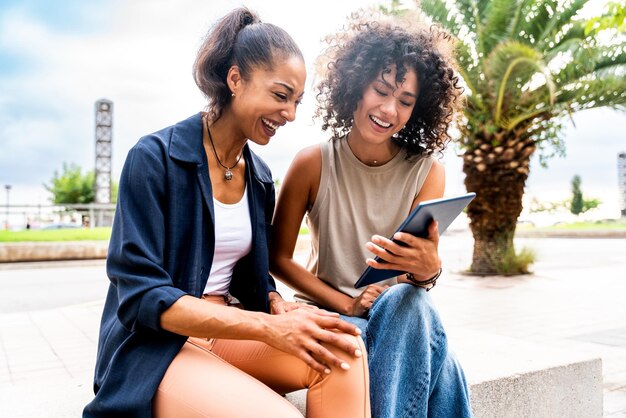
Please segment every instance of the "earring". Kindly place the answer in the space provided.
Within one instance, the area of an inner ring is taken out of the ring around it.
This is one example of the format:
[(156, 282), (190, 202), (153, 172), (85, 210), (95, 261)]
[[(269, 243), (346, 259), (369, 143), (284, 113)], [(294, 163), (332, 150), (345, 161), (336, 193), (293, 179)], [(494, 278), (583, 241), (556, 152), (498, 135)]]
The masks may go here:
[(231, 93), (231, 97), (235, 97), (235, 93), (233, 93), (235, 92)]

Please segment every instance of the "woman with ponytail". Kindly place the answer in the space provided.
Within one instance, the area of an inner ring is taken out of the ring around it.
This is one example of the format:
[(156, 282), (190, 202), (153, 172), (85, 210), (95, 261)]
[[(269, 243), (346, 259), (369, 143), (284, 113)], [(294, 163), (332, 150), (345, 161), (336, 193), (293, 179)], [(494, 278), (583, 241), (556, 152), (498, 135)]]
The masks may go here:
[(266, 145), (279, 127), (293, 120), (303, 93), (305, 69), (301, 52), (287, 32), (271, 24), (263, 23), (250, 11), (242, 7), (226, 15), (210, 30), (193, 66), (196, 83), (208, 100), (208, 110), (143, 138), (129, 151), (120, 181), (118, 202), (107, 261), (107, 274), (111, 282), (102, 317), (94, 383), (95, 397), (84, 410), (83, 417), (230, 417), (281, 418), (302, 416), (281, 394), (308, 387), (307, 412), (308, 418), (370, 417), (366, 353), (358, 329), (334, 313), (283, 301), (268, 270), (268, 245), (275, 198), (272, 176), (266, 164), (249, 149), (247, 141)]

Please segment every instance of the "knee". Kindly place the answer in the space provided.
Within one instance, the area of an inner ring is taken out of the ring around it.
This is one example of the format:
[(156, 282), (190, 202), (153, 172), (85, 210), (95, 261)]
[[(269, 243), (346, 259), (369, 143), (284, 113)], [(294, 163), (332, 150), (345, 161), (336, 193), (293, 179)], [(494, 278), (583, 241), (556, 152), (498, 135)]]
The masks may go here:
[(367, 350), (365, 344), (363, 340), (360, 336), (355, 336), (346, 334), (342, 336), (352, 341), (357, 347), (361, 354), (359, 357), (352, 355), (348, 355), (349, 359), (348, 363), (351, 370), (355, 368), (357, 373), (363, 373), (367, 371), (368, 367), (367, 354)]
[(412, 316), (419, 312), (426, 314), (429, 312), (436, 312), (431, 298), (425, 289), (405, 283), (400, 283), (389, 288), (382, 293), (376, 300), (371, 308), (370, 315), (374, 315), (381, 311), (385, 312), (388, 311), (392, 312), (396, 315), (402, 315), (404, 312)]
[(430, 296), (424, 289), (408, 284), (399, 284), (390, 287), (378, 297), (371, 308), (368, 329), (368, 333), (390, 333), (404, 336), (410, 340), (419, 340), (428, 341), (435, 338), (441, 346), (446, 346), (446, 336), (438, 313)]
[[(346, 362), (350, 366), (348, 374), (359, 376), (366, 374), (368, 369), (367, 352), (366, 347), (363, 340), (360, 336), (356, 336), (347, 334), (340, 334), (341, 337), (353, 343), (362, 354), (358, 357), (350, 353), (345, 352), (334, 346), (325, 346), (334, 354)], [(335, 371), (330, 375), (336, 375)], [(342, 374), (344, 371), (337, 370)]]

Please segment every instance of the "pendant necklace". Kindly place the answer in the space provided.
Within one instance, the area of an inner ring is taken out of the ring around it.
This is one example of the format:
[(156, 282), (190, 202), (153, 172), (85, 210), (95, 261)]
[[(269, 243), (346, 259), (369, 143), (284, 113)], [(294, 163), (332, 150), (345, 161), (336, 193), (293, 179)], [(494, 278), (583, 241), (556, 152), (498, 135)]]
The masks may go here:
[(236, 167), (243, 155), (243, 150), (237, 159), (234, 165), (230, 167), (228, 167), (221, 162), (217, 154), (212, 137), (209, 127), (208, 119), (209, 118), (205, 119), (207, 132), (211, 143), (213, 152), (219, 165), (227, 170), (224, 175), (224, 178), (228, 181), (232, 180), (233, 176), (232, 168)]

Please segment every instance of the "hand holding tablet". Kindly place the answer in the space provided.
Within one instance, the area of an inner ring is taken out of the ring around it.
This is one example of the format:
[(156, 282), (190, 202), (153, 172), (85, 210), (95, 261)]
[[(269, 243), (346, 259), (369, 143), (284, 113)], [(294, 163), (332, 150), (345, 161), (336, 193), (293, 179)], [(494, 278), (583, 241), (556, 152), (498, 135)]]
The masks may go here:
[[(421, 238), (426, 238), (428, 235), (428, 227), (435, 219), (438, 223), (438, 232), (441, 235), (461, 212), (471, 201), (475, 197), (475, 193), (468, 193), (463, 195), (454, 197), (429, 200), (419, 203), (395, 232), (405, 232)], [(358, 288), (384, 280), (405, 273), (404, 271), (376, 269), (368, 266), (354, 286)], [(384, 262), (378, 256), (375, 261)]]

